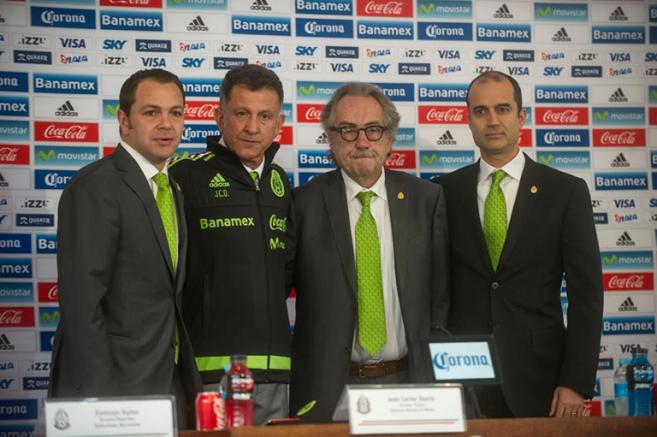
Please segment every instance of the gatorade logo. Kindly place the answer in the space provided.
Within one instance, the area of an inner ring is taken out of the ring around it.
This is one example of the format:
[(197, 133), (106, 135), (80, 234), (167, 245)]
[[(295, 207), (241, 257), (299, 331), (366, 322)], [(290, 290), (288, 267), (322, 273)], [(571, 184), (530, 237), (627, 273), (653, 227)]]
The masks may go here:
[(210, 180), (209, 185), (210, 188), (226, 188), (230, 187), (230, 183), (227, 181), (225, 179), (221, 174), (222, 173), (217, 172), (214, 177)]
[(273, 168), (271, 172), (270, 184), (272, 192), (279, 198), (283, 197), (285, 194), (285, 186), (278, 171)]
[(286, 224), (287, 218), (285, 217), (279, 217), (275, 215), (277, 214), (272, 214), (269, 219), (269, 226), (272, 231), (278, 231), (285, 232), (286, 230)]

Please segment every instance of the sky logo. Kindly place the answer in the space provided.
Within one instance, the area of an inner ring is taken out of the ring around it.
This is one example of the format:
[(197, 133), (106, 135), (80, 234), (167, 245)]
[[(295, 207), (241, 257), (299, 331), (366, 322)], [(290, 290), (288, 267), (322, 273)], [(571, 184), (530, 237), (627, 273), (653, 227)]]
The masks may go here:
[(291, 23), (288, 18), (268, 17), (237, 16), (233, 16), (231, 20), (233, 34), (245, 34), (266, 35), (289, 36), (291, 35), (290, 25)]
[(591, 164), (590, 159), (590, 153), (587, 151), (537, 151), (536, 158), (539, 163), (561, 170), (579, 170), (590, 169)]
[(413, 40), (413, 24), (409, 22), (374, 21), (358, 21), (357, 28), (357, 34), (359, 39), (383, 39), (406, 40)]
[(439, 40), (462, 41), (472, 41), (473, 37), (472, 32), (472, 23), (433, 22), (418, 22), (418, 40)]
[(475, 159), (474, 155), (474, 151), (448, 151), (420, 150), (420, 169), (450, 170), (454, 170), (470, 164), (474, 163)]
[(531, 26), (523, 24), (477, 24), (477, 41), (503, 42), (531, 42)]
[(72, 170), (41, 170), (37, 169), (34, 173), (35, 177), (35, 189), (45, 189), (62, 190), (74, 175), (78, 171)]
[(27, 254), (31, 253), (32, 246), (31, 245), (31, 234), (20, 234), (0, 233), (0, 253), (5, 254)]
[(28, 258), (2, 258), (0, 261), (0, 278), (32, 278), (32, 260)]
[(535, 103), (588, 103), (588, 87), (584, 85), (562, 86), (552, 85), (535, 85)]
[(0, 116), (14, 116), (25, 117), (29, 116), (29, 100), (27, 97), (6, 95), (0, 95)]
[(97, 76), (87, 75), (72, 75), (60, 74), (34, 73), (33, 78), (33, 86), (34, 92), (39, 93), (71, 94), (98, 95), (98, 81)]
[(162, 12), (128, 11), (120, 11), (100, 10), (100, 28), (106, 30), (133, 31), (142, 31), (161, 32), (163, 29), (162, 16)]
[(36, 250), (38, 254), (56, 254), (57, 248), (57, 242), (55, 234), (36, 234)]
[(78, 9), (56, 8), (31, 6), (31, 25), (38, 27), (66, 28), (85, 29), (96, 29), (95, 9)]
[(334, 168), (335, 164), (329, 159), (328, 154), (328, 150), (320, 149), (322, 150), (299, 150), (297, 155), (298, 159), (298, 168), (323, 168), (327, 169)]
[(625, 25), (621, 26), (611, 25), (592, 25), (592, 44), (645, 44), (645, 28), (642, 26), (633, 26)]
[(0, 140), (7, 142), (30, 142), (30, 127), (28, 121), (16, 120), (0, 120)]
[(307, 37), (338, 38), (353, 38), (353, 21), (348, 20), (305, 18), (296, 18), (296, 36)]
[(28, 73), (18, 72), (14, 72), (2, 71), (0, 74), (0, 92), (28, 92)]
[(583, 3), (576, 4), (558, 3), (538, 2), (534, 4), (534, 17), (536, 21), (574, 22), (588, 22), (588, 5)]
[(374, 83), (374, 85), (378, 86), (389, 99), (393, 101), (408, 102), (412, 102), (415, 100), (414, 93), (414, 84), (410, 83)]
[(418, 86), (418, 100), (424, 102), (465, 102), (468, 84), (447, 84), (425, 83), (420, 83)]
[(222, 81), (223, 80), (212, 78), (181, 78), (181, 80), (186, 97), (211, 97), (218, 98)]
[(47, 146), (42, 146), (36, 145), (34, 153), (36, 165), (52, 165), (75, 166), (80, 167), (90, 163), (99, 159), (99, 152), (97, 147), (87, 147)]
[(592, 111), (592, 120), (594, 125), (645, 125), (645, 109), (642, 107), (594, 107)]
[(472, 1), (454, 0), (448, 2), (435, 0), (417, 0), (417, 16), (420, 18), (444, 18), (455, 19), (472, 18)]
[(601, 264), (603, 270), (652, 270), (654, 266), (653, 255), (651, 251), (605, 251), (600, 252)]
[(536, 129), (536, 142), (537, 147), (589, 147), (590, 143), (589, 129)]
[(655, 334), (655, 317), (607, 317), (603, 318), (602, 335), (632, 335)]
[(0, 285), (0, 302), (13, 302), (28, 303), (32, 304), (34, 301), (34, 295), (33, 284), (30, 282), (2, 282)]
[(329, 82), (307, 81), (297, 81), (296, 96), (298, 100), (324, 100), (328, 101), (333, 94), (335, 90), (341, 86), (342, 82)]
[(647, 173), (641, 172), (635, 172), (631, 173), (595, 173), (594, 177), (596, 190), (605, 191), (628, 190), (648, 190), (648, 180)]
[(296, 13), (299, 14), (328, 15), (353, 15), (353, 11), (352, 0), (332, 0), (328, 1), (322, 0), (301, 0), (299, 1), (295, 1)]

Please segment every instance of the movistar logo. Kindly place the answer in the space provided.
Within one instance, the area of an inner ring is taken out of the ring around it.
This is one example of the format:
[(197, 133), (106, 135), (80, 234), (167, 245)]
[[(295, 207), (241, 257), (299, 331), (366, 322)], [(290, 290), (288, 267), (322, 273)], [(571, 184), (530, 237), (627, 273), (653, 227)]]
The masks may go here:
[(56, 157), (56, 153), (54, 149), (49, 149), (47, 153), (41, 150), (36, 152), (38, 160), (41, 161), (48, 161)]
[(549, 155), (542, 155), (538, 157), (539, 162), (545, 165), (550, 165), (554, 160), (554, 156), (551, 154), (547, 154)]
[(269, 239), (269, 246), (270, 250), (278, 250), (276, 249), (284, 250), (286, 247), (285, 242), (283, 241), (278, 237), (274, 237)]
[(280, 231), (285, 232), (286, 230), (286, 224), (287, 218), (285, 217), (279, 217), (275, 214), (272, 214), (269, 219), (269, 226), (272, 231)]
[(118, 114), (119, 106), (118, 102), (115, 104), (106, 104), (104, 107), (104, 113), (108, 115), (115, 116)]
[(233, 227), (246, 227), (255, 226), (254, 217), (226, 217), (224, 218), (217, 218), (213, 219), (209, 218), (200, 218), (199, 222), (201, 230), (207, 229), (211, 229)]
[(214, 177), (210, 180), (209, 185), (210, 188), (225, 188), (230, 187), (230, 183), (225, 179), (221, 173), (217, 172)]
[(608, 266), (615, 265), (618, 261), (618, 259), (616, 255), (612, 255), (611, 257), (607, 256), (603, 256), (602, 259), (604, 265)]
[(603, 121), (607, 119), (609, 115), (609, 112), (607, 111), (594, 111), (594, 117), (599, 121)]
[(309, 96), (310, 95), (315, 91), (315, 87), (314, 85), (310, 85), (307, 87), (300, 85), (299, 88), (299, 92), (305, 96)]

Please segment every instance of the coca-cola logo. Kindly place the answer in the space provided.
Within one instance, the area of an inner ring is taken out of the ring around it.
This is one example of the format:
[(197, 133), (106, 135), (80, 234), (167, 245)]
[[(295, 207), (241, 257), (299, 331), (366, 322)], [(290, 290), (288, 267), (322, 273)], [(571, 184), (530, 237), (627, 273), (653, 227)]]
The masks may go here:
[(646, 138), (645, 129), (593, 129), (593, 145), (600, 147), (631, 146), (632, 147), (641, 147), (646, 145)]
[(37, 121), (35, 124), (35, 139), (38, 141), (51, 141), (74, 142), (98, 142), (98, 125), (94, 123), (79, 123), (47, 122)]
[(54, 282), (41, 282), (38, 284), (39, 302), (58, 302), (58, 284)]
[(610, 273), (606, 274), (603, 274), (605, 289), (610, 291), (619, 290), (652, 290), (654, 281), (652, 273)]
[(59, 128), (54, 125), (50, 125), (45, 129), (44, 133), (45, 139), (72, 139), (83, 140), (86, 136), (87, 128), (83, 126), (74, 125), (67, 128)]
[(213, 120), (215, 112), (219, 105), (215, 103), (207, 102), (187, 102), (184, 112), (184, 119), (201, 120)]
[(624, 132), (616, 133), (605, 132), (605, 133), (601, 135), (601, 143), (604, 145), (612, 145), (610, 144), (619, 145), (630, 145), (635, 143), (636, 137), (636, 132), (625, 131)]
[(544, 123), (551, 124), (575, 124), (579, 122), (579, 115), (578, 111), (574, 110), (555, 111), (551, 110), (547, 110), (543, 115), (543, 119)]
[(18, 154), (19, 150), (18, 147), (4, 146), (0, 146), (0, 162), (5, 163), (15, 163), (18, 158)]
[(415, 168), (415, 151), (392, 151), (386, 160), (385, 165), (387, 168), (400, 169), (411, 169)]
[(34, 326), (34, 315), (32, 307), (0, 307), (0, 327), (19, 327)]
[(375, 0), (371, 0), (366, 3), (365, 9), (365, 13), (375, 15), (392, 15), (396, 16), (402, 14), (402, 9), (403, 3), (399, 1), (388, 1), (384, 3), (379, 3)]
[(426, 114), (426, 121), (432, 123), (466, 123), (466, 108), (458, 108), (454, 107), (450, 108), (435, 108), (435, 107), (428, 110)]

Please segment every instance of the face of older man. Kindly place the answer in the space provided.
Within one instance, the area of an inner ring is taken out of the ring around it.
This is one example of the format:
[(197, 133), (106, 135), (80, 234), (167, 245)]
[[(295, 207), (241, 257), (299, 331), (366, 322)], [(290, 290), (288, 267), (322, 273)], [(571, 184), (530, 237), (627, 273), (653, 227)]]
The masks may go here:
[[(355, 181), (365, 188), (369, 188), (377, 181), (381, 174), (386, 159), (390, 153), (393, 139), (387, 132), (382, 107), (373, 97), (355, 96), (348, 95), (342, 98), (335, 107), (333, 113), (332, 126), (328, 133), (333, 154), (337, 164), (343, 170)], [(376, 138), (376, 126), (384, 129), (383, 135), (378, 139), (372, 140), (367, 137)], [(357, 135), (353, 141), (345, 140), (351, 135)], [(361, 129), (370, 127), (370, 132)], [(338, 130), (342, 129), (342, 133)]]

